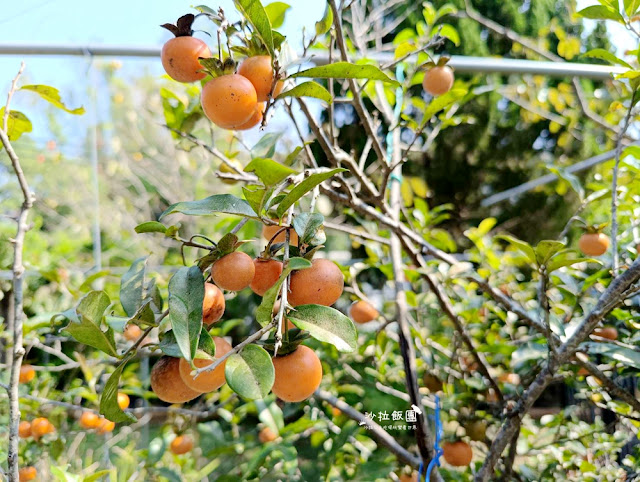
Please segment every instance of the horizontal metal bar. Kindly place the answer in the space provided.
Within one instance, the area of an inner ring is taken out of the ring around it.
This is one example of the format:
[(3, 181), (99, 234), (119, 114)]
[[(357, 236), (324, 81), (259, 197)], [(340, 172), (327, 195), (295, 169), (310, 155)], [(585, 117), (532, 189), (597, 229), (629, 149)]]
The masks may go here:
[[(621, 67), (579, 63), (525, 60), (490, 57), (452, 56), (449, 64), (456, 70), (463, 73), (533, 74), (554, 77), (579, 77), (603, 80), (609, 79), (612, 75), (621, 73), (627, 70)], [(44, 45), (36, 44), (0, 44), (0, 55), (30, 55), (93, 56), (134, 57), (146, 58), (159, 57), (161, 48), (157, 46), (143, 46), (137, 47), (110, 45), (82, 45), (48, 44)], [(361, 57), (370, 57), (382, 62), (389, 62), (394, 60), (393, 53), (367, 52)], [(328, 57), (320, 56), (312, 56), (309, 61), (316, 64), (324, 64), (328, 63)]]
[[(558, 176), (554, 174), (548, 174), (515, 187), (488, 197), (481, 201), (481, 206), (485, 207), (489, 207), (506, 200), (517, 197), (522, 194), (541, 186), (557, 180)], [(581, 161), (566, 168), (566, 172), (574, 173), (583, 171), (603, 162), (613, 159), (615, 156), (615, 150), (611, 150)], [(640, 145), (640, 142), (634, 142), (629, 145)]]
[(161, 47), (153, 46), (144, 46), (136, 47), (112, 45), (86, 45), (44, 44), (0, 44), (0, 55), (61, 56), (103, 56), (126, 57), (160, 57)]

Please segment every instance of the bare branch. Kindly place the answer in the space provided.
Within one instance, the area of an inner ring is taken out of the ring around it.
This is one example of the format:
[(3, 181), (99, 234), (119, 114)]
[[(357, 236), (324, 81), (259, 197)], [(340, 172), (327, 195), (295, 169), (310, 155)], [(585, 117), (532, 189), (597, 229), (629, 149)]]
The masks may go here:
[(23, 289), (25, 268), (23, 264), (23, 252), (26, 233), (29, 228), (27, 221), (29, 212), (35, 200), (35, 195), (31, 190), (24, 174), (18, 157), (9, 140), (8, 123), (8, 114), (10, 101), (17, 88), (17, 82), (25, 68), (23, 62), (9, 90), (3, 123), (3, 128), (0, 132), (0, 141), (11, 161), (12, 166), (23, 194), (23, 201), (17, 223), (16, 235), (13, 240), (14, 252), (12, 271), (13, 275), (12, 286), (13, 305), (14, 309), (11, 329), (13, 333), (13, 345), (11, 349), (11, 364), (8, 389), (9, 399), (9, 440), (7, 456), (9, 477), (10, 482), (17, 482), (19, 478), (18, 444), (19, 440), (18, 427), (20, 420), (20, 413), (18, 393), (19, 375), (22, 362), (25, 352), (23, 345), (23, 322), (24, 318), (23, 307)]

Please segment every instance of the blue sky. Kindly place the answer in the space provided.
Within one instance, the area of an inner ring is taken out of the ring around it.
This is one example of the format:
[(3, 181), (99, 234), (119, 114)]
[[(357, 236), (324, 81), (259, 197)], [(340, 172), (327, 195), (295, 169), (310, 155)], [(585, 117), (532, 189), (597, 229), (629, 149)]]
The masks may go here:
[[(194, 11), (191, 7), (202, 3), (185, 0), (111, 0), (107, 1), (85, 0), (25, 0), (18, 2), (0, 1), (0, 44), (58, 44), (77, 45), (100, 44), (128, 46), (160, 46), (173, 35), (158, 26), (164, 23), (174, 23), (179, 16)], [(72, 106), (83, 105), (89, 109), (91, 105), (87, 93), (90, 58), (66, 56), (26, 56), (25, 60), (27, 65), (24, 82), (52, 85), (60, 89), (65, 100)], [(302, 41), (302, 27), (313, 33), (315, 22), (323, 16), (325, 1), (289, 0), (291, 8), (288, 12), (286, 22), (280, 30), (297, 50)], [(160, 77), (164, 73), (158, 59), (119, 58), (123, 65), (119, 75), (135, 75), (144, 70)], [(18, 56), (0, 56), (0, 91), (3, 97), (23, 58)], [(14, 108), (21, 108), (30, 113), (34, 124), (34, 138), (45, 141), (41, 136), (46, 127), (44, 119), (34, 118), (35, 107), (25, 106), (22, 96), (14, 101)], [(216, 0), (205, 4), (211, 7), (222, 6), (230, 20), (238, 19), (232, 0)], [(197, 21), (194, 28), (210, 29), (212, 24), (204, 18)], [(69, 122), (85, 124), (90, 121), (88, 115), (80, 119), (69, 119)], [(199, 32), (199, 35), (211, 45), (216, 42)]]

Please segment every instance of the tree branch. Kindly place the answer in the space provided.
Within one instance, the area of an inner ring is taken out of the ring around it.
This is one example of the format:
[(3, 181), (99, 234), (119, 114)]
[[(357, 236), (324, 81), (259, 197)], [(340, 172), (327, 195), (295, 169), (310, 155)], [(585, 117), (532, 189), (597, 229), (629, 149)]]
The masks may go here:
[(13, 345), (11, 351), (11, 364), (8, 389), (9, 399), (9, 440), (7, 456), (9, 477), (10, 482), (17, 482), (19, 478), (19, 470), (18, 449), (19, 442), (18, 427), (20, 420), (20, 413), (18, 391), (20, 369), (25, 352), (23, 345), (23, 295), (24, 275), (23, 254), (25, 235), (29, 228), (27, 221), (29, 212), (35, 200), (35, 195), (31, 190), (24, 174), (18, 157), (9, 140), (8, 124), (9, 106), (13, 95), (17, 88), (17, 83), (26, 65), (22, 63), (8, 93), (3, 122), (3, 128), (0, 132), (0, 140), (11, 161), (12, 166), (23, 194), (23, 201), (17, 223), (16, 235), (13, 240), (14, 248), (12, 291), (14, 303), (13, 323), (11, 328), (13, 332)]

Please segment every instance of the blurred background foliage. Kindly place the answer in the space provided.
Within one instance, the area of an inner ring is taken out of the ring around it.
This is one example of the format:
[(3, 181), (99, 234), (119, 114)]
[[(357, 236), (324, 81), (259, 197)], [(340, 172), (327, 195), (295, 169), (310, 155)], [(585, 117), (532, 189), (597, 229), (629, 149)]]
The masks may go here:
[[(151, 77), (123, 78), (117, 61), (97, 65), (100, 102), (108, 107), (97, 126), (99, 209), (90, 159), (93, 142), (90, 129), (70, 139), (61, 127), (64, 119), (51, 111), (46, 113), (51, 137), (46, 140), (25, 136), (15, 144), (37, 197), (25, 253), (29, 297), (25, 301), (27, 361), (37, 367), (64, 363), (41, 348), (42, 344), (56, 347), (77, 365), (69, 371), (39, 370), (35, 381), (21, 388), (21, 393), (95, 408), (100, 390), (113, 367), (97, 353), (60, 336), (50, 323), (51, 315), (70, 306), (92, 288), (101, 287), (116, 301), (120, 275), (135, 258), (150, 255), (150, 267), (164, 293), (172, 270), (183, 263), (176, 243), (156, 235), (136, 235), (134, 226), (157, 217), (171, 203), (227, 192), (239, 195), (241, 187), (218, 179), (219, 161), (204, 150), (172, 136), (162, 123), (184, 126), (187, 111), (192, 134), (245, 164), (263, 134), (236, 137), (201, 120), (194, 88)], [(581, 188), (591, 193), (610, 186), (611, 162), (485, 210), (479, 207), (483, 198), (613, 147), (612, 133), (584, 115), (571, 80), (519, 75), (457, 75), (457, 82), (475, 93), (443, 122), (442, 131), (425, 150), (419, 140), (406, 169), (406, 215), (429, 241), (445, 251), (465, 253), (485, 268), (493, 283), (525, 305), (536, 297), (536, 286), (519, 253), (491, 237), (505, 230), (530, 243), (556, 237), (584, 198)], [(314, 399), (304, 405), (281, 406), (273, 398), (244, 404), (227, 387), (187, 405), (189, 410), (219, 409), (196, 424), (188, 413), (157, 411), (105, 438), (78, 428), (77, 414), (65, 407), (25, 401), (24, 419), (46, 414), (58, 429), (54, 436), (22, 445), (22, 461), (35, 464), (49, 457), (56, 461), (47, 476), (67, 480), (108, 468), (113, 480), (389, 480), (410, 472), (344, 415)], [(567, 369), (562, 389), (551, 397), (551, 404), (525, 420), (518, 450), (527, 456), (516, 462), (522, 480), (622, 480), (622, 473), (637, 471), (640, 459), (628, 442), (638, 423), (626, 419), (618, 431), (598, 416), (603, 408), (625, 410), (595, 383)], [(476, 464), (481, 459), (502, 415), (487, 385), (469, 364), (469, 357), (424, 286), (410, 294), (423, 395), (431, 394), (427, 377), (435, 376), (443, 388), (446, 436), (473, 440)], [(311, 342), (323, 362), (323, 386), (363, 412), (406, 410), (408, 403), (397, 395), (405, 386), (396, 333), (378, 325), (359, 329), (359, 351), (354, 355), (342, 355), (330, 346)], [(540, 0), (528, 2), (480, 0), (473, 3), (475, 11), (531, 39), (541, 49), (570, 61), (586, 61), (580, 54), (591, 48), (613, 49), (603, 22), (586, 27), (574, 17), (575, 1)], [(510, 315), (489, 302), (468, 283), (451, 283), (447, 287), (460, 299), (455, 306), (491, 364), (504, 374), (525, 378), (537, 365), (545, 345), (521, 326), (505, 323)], [(388, 318), (393, 316), (385, 248), (328, 230), (327, 252)], [(537, 59), (541, 57), (464, 16), (464, 3), (458, 0), (443, 21), (453, 26), (460, 39), (458, 47), (449, 41), (438, 54)], [(388, 29), (383, 46), (367, 45), (392, 53), (405, 43), (418, 45), (425, 34), (425, 10), (413, 2), (391, 2), (382, 23)], [(600, 281), (606, 285), (609, 275), (591, 267), (555, 275), (555, 316), (588, 311), (590, 299), (583, 294)], [(236, 344), (256, 327), (252, 315), (260, 298), (242, 292), (227, 302), (227, 319), (211, 333), (231, 337)], [(617, 125), (623, 112), (613, 101), (622, 94), (612, 82), (579, 81), (590, 110), (610, 124)], [(136, 408), (159, 405), (148, 389), (149, 363), (155, 354), (145, 351), (123, 374), (122, 385)], [(338, 142), (361, 155), (365, 137), (350, 108), (337, 104)], [(622, 174), (621, 225), (629, 227), (637, 206), (638, 168), (631, 160)], [(258, 148), (272, 150), (280, 161), (300, 143), (293, 129), (273, 125)], [(181, 233), (202, 233), (216, 239), (231, 228), (232, 219), (179, 217)], [(3, 215), (19, 209), (18, 193), (3, 152), (0, 167), (0, 198)], [(331, 222), (354, 222), (383, 235), (382, 228), (336, 208), (322, 196), (318, 208)], [(627, 343), (639, 342), (635, 313), (617, 309), (611, 319)], [(0, 216), (0, 270), (10, 269), (13, 222)], [(174, 434), (184, 432), (198, 438), (194, 456), (172, 456), (166, 449)], [(610, 198), (604, 197), (582, 214), (589, 223), (607, 221)], [(0, 317), (6, 318), (11, 285), (5, 270), (0, 280)], [(263, 426), (271, 426), (282, 436), (275, 443), (261, 444), (256, 435)], [(416, 114), (427, 101), (417, 79), (411, 91)], [(501, 385), (507, 395), (520, 394), (523, 385), (506, 376)], [(101, 260), (95, 260), (92, 229), (99, 215)], [(470, 474), (449, 467), (442, 470), (445, 480), (469, 480)], [(240, 232), (244, 239), (260, 239), (260, 225), (251, 222)], [(637, 234), (630, 227), (621, 238), (633, 258)], [(391, 433), (408, 448), (415, 442), (412, 431), (396, 430)], [(357, 296), (352, 290), (336, 306), (344, 312)], [(264, 240), (247, 245), (246, 251), (255, 256), (264, 245)], [(6, 406), (0, 403), (0, 425), (6, 425)], [(408, 276), (420, 287), (416, 270), (408, 269)], [(580, 231), (573, 228), (570, 239), (573, 245)], [(119, 347), (126, 348), (128, 342), (118, 335)], [(426, 12), (445, 7), (437, 1)], [(321, 150), (314, 143), (313, 152), (321, 160)], [(620, 376), (634, 371), (621, 366)]]

